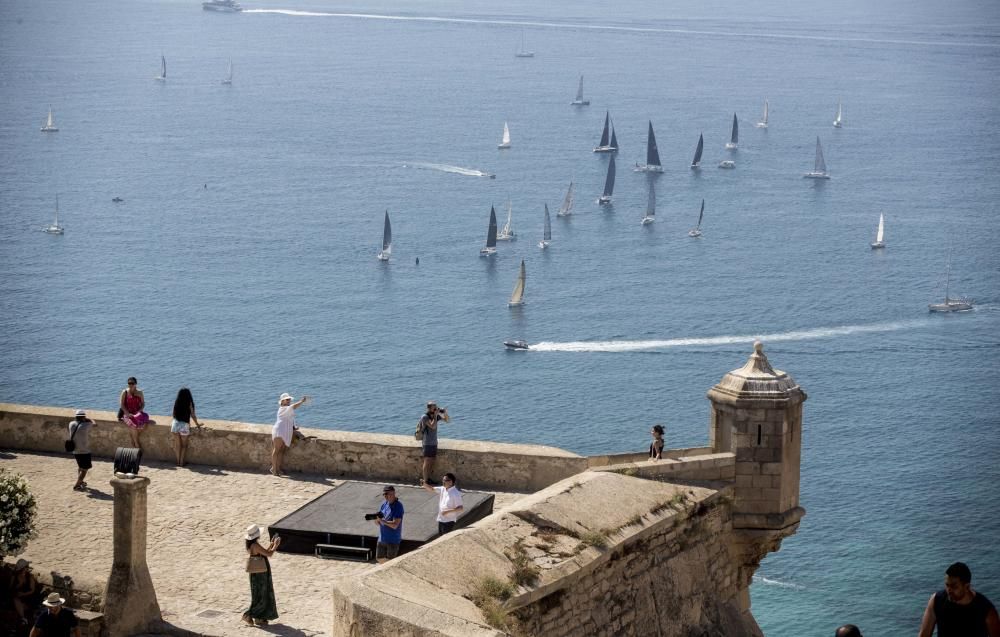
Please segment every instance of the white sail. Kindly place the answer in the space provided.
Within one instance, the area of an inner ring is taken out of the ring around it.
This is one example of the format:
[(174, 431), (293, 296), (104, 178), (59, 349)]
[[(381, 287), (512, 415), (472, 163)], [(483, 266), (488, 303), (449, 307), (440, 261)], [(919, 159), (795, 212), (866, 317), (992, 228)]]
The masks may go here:
[(503, 149), (511, 147), (511, 141), (509, 129), (507, 122), (504, 123), (501, 143), (498, 146), (498, 148)]
[(880, 217), (877, 231), (876, 242), (878, 243), (882, 243), (884, 238), (884, 214), (880, 212)]
[(648, 196), (647, 201), (647, 206), (645, 214), (641, 221), (642, 225), (646, 225), (652, 223), (655, 219), (656, 197), (654, 184), (651, 180), (649, 184)]
[(58, 195), (56, 195), (56, 201), (54, 221), (51, 225), (45, 227), (43, 231), (49, 234), (58, 234), (60, 235), (64, 233), (64, 229), (59, 223), (58, 215), (59, 211)]
[(524, 30), (522, 30), (521, 37), (520, 47), (516, 53), (516, 57), (522, 57), (527, 58), (534, 57), (534, 53), (525, 49), (525, 39)]
[(583, 96), (583, 76), (581, 75), (579, 79), (578, 87), (575, 98), (571, 104), (574, 105), (589, 105), (589, 100), (585, 100)]
[(524, 294), (526, 275), (524, 260), (522, 258), (520, 266), (519, 274), (517, 279), (508, 304), (509, 307), (524, 305), (523, 298)]
[(505, 240), (509, 241), (514, 239), (516, 235), (512, 226), (512, 204), (508, 199), (508, 214), (506, 222), (497, 237), (498, 240)]
[(561, 217), (571, 215), (574, 201), (573, 186), (574, 188), (573, 182), (570, 182), (566, 195), (557, 215)]
[(49, 108), (46, 124), (40, 129), (43, 132), (55, 132), (59, 129), (54, 125), (54, 121), (51, 104)]
[(762, 119), (755, 125), (759, 128), (767, 128), (768, 124), (769, 103), (767, 99), (765, 99), (763, 112)]
[(842, 127), (842, 102), (838, 99), (838, 107), (835, 119), (833, 122), (833, 127)]
[(231, 85), (233, 78), (233, 65), (230, 57), (228, 64), (228, 71), (227, 78), (221, 82), (225, 85)]
[(161, 70), (160, 75), (154, 78), (161, 81), (165, 81), (167, 76), (165, 56), (161, 54)]

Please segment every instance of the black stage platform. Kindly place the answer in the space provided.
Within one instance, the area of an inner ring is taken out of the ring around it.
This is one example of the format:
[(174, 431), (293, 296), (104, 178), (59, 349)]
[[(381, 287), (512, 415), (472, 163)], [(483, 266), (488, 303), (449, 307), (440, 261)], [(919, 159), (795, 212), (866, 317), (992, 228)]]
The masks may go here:
[[(364, 519), (364, 514), (377, 512), (384, 501), (381, 484), (346, 481), (268, 527), (270, 536), (280, 535), (282, 539), (279, 551), (303, 554), (321, 554), (316, 549), (317, 544), (370, 549), (373, 558), (377, 540), (378, 528), (375, 523)], [(403, 529), (401, 554), (414, 549), (438, 537), (437, 524), (438, 496), (419, 487), (396, 485), (396, 495), (404, 507)], [(494, 495), (489, 493), (462, 491), (464, 511), (459, 516), (456, 528), (466, 526), (491, 514), (493, 510)]]

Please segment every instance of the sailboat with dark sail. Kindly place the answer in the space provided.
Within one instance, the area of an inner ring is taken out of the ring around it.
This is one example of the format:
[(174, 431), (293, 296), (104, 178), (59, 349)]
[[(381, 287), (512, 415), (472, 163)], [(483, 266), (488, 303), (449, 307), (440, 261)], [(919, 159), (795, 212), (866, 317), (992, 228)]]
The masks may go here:
[(732, 125), (731, 135), (731, 139), (727, 144), (726, 142), (725, 148), (730, 150), (734, 150), (738, 149), (738, 144), (739, 132), (738, 121), (736, 113), (734, 113)]
[(158, 81), (165, 82), (167, 77), (167, 72), (166, 67), (165, 56), (161, 54), (161, 68), (160, 75), (154, 78), (154, 79)]
[(693, 159), (690, 168), (692, 169), (696, 169), (700, 168), (704, 145), (703, 134), (700, 134)]
[(487, 238), (485, 246), (480, 251), (480, 256), (487, 257), (494, 255), (496, 253), (497, 231), (497, 223), (495, 209), (491, 204), (491, 210)]
[(814, 165), (813, 171), (804, 174), (803, 177), (813, 179), (830, 179), (825, 162), (819, 137), (817, 135), (816, 142), (816, 147)]
[(583, 106), (590, 105), (590, 101), (584, 99), (583, 92), (583, 76), (581, 75), (579, 79), (578, 87), (575, 98), (571, 103), (571, 105), (578, 106)]
[(649, 120), (647, 138), (646, 161), (645, 165), (636, 164), (634, 171), (639, 172), (645, 172), (662, 173), (663, 169), (661, 164), (654, 132), (651, 122)]
[(552, 237), (551, 232), (551, 225), (549, 209), (548, 209), (547, 202), (544, 206), (543, 236), (543, 239), (538, 243), (540, 249), (545, 249), (549, 246)]
[(703, 199), (701, 203), (701, 209), (699, 214), (698, 221), (696, 227), (690, 230), (688, 234), (689, 237), (701, 237), (702, 235), (700, 228), (703, 218), (704, 211), (705, 207), (705, 200)]
[(641, 220), (641, 225), (647, 225), (653, 223), (655, 220), (655, 214), (656, 202), (655, 187), (653, 181), (650, 181), (648, 195), (646, 212), (644, 216)]
[(613, 125), (610, 121), (609, 112), (606, 111), (606, 116), (602, 133), (599, 145), (592, 150), (596, 153), (614, 153), (618, 151), (617, 141)]
[(613, 154), (610, 158), (603, 194), (599, 197), (598, 202), (601, 205), (606, 205), (611, 204), (615, 181), (616, 174), (615, 159)]
[(392, 237), (390, 220), (387, 209), (384, 218), (384, 222), (382, 248), (376, 257), (381, 261), (389, 261), (391, 254)]

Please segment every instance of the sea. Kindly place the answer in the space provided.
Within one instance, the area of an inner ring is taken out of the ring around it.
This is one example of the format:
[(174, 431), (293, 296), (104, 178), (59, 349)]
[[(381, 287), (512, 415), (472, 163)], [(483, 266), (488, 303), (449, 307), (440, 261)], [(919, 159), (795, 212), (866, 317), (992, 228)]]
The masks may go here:
[[(552, 445), (585, 455), (646, 449), (650, 424), (664, 423), (669, 447), (707, 445), (708, 388), (746, 361), (757, 338), (774, 366), (790, 373), (805, 391), (801, 502), (808, 512), (797, 533), (763, 561), (751, 589), (754, 614), (768, 636), (822, 636), (851, 621), (867, 635), (911, 636), (950, 562), (967, 562), (976, 588), (1000, 602), (1000, 223), (1000, 5), (994, 0), (832, 0), (828, 2), (507, 1), (245, 0), (242, 14), (203, 12), (197, 0), (0, 0), (0, 401), (112, 410), (128, 376), (137, 376), (152, 414), (169, 414), (178, 387), (191, 387), (201, 417), (270, 423), (281, 392), (314, 397), (298, 414), (304, 427), (409, 435), (428, 398), (450, 409), (446, 437)], [(592, 153), (608, 112), (620, 145), (612, 206), (598, 206), (610, 156)], [(491, 206), (505, 223), (509, 203), (516, 239), (481, 259)], [(950, 316), (928, 313), (946, 292), (975, 298), (975, 310)], [(648, 122), (654, 126), (664, 174), (641, 174)], [(506, 307), (522, 259), (528, 271), (524, 307)], [(393, 224), (391, 261), (376, 261), (386, 210)], [(819, 137), (831, 180), (808, 180)], [(642, 227), (650, 183), (656, 184), (656, 222)], [(552, 213), (552, 244), (539, 250), (545, 204)], [(555, 217), (571, 181), (576, 195), (571, 217)], [(738, 151), (725, 150), (734, 112), (740, 123)], [(701, 170), (688, 168), (700, 133), (706, 141)], [(880, 213), (885, 215), (885, 250), (871, 250)], [(53, 219), (57, 200), (63, 236), (41, 232)], [(581, 74), (588, 106), (570, 106)], [(703, 237), (689, 238), (704, 198)], [(529, 351), (505, 351), (505, 339), (527, 340)], [(58, 132), (41, 133), (50, 105)], [(496, 149), (506, 121), (513, 147)], [(756, 128), (766, 99), (770, 105), (768, 128)], [(840, 102), (844, 127), (831, 126)]]

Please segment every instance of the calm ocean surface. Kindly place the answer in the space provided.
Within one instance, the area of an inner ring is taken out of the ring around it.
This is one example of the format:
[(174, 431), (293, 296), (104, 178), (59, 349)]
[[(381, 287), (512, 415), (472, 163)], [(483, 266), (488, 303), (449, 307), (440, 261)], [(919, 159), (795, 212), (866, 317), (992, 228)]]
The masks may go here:
[[(1000, 367), (1000, 135), (1000, 5), (992, 1), (803, 4), (785, 1), (702, 3), (534, 3), (247, 0), (244, 15), (210, 15), (194, 1), (0, 2), (0, 400), (111, 410), (127, 376), (138, 375), (152, 413), (167, 414), (178, 386), (189, 385), (203, 416), (269, 423), (282, 390), (316, 397), (300, 414), (306, 426), (409, 434), (425, 400), (433, 396), (453, 412), (452, 437), (549, 444), (584, 453), (644, 449), (650, 423), (665, 422), (672, 447), (707, 443), (708, 387), (745, 361), (758, 334), (773, 364), (791, 373), (807, 392), (801, 498), (808, 512), (798, 533), (764, 563), (752, 590), (755, 615), (769, 636), (827, 635), (849, 620), (873, 636), (915, 635), (923, 605), (952, 560), (968, 561), (979, 589), (1000, 602), (999, 379)], [(657, 179), (657, 223), (640, 228), (648, 178), (629, 169), (644, 157), (646, 120), (653, 120), (665, 173)], [(593, 155), (606, 109), (611, 111), (621, 148), (614, 206), (598, 209), (608, 157)], [(519, 240), (480, 260), (491, 203), (502, 217), (510, 198)], [(977, 299), (974, 313), (930, 316), (926, 304), (943, 298), (949, 249), (954, 250), (951, 290)], [(571, 179), (576, 183), (575, 215), (553, 221), (553, 246), (539, 251), (543, 202), (555, 213)], [(384, 210), (390, 210), (395, 239), (391, 264), (376, 262)], [(510, 311), (506, 305), (522, 257), (528, 268), (526, 307)], [(819, 134), (833, 180), (804, 181)], [(880, 211), (886, 213), (886, 251), (869, 250)], [(734, 110), (742, 121), (739, 151), (724, 151)], [(703, 170), (687, 169), (699, 133), (706, 135)], [(45, 235), (58, 195), (65, 236)], [(505, 338), (524, 338), (542, 351), (506, 353)], [(497, 173), (495, 181), (434, 168), (430, 164)], [(581, 72), (590, 107), (569, 106)], [(685, 236), (706, 199), (702, 240)], [(496, 150), (504, 120), (511, 126), (513, 149)], [(59, 133), (38, 132), (51, 103)], [(771, 104), (769, 129), (754, 129), (766, 97)], [(220, 85), (230, 56), (236, 70), (232, 87)], [(161, 53), (168, 59), (168, 81), (155, 82)], [(534, 59), (514, 58), (522, 33)], [(842, 98), (845, 127), (830, 126)], [(735, 171), (715, 168), (731, 156)]]

